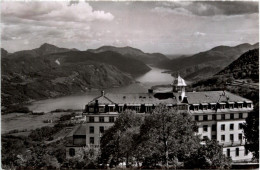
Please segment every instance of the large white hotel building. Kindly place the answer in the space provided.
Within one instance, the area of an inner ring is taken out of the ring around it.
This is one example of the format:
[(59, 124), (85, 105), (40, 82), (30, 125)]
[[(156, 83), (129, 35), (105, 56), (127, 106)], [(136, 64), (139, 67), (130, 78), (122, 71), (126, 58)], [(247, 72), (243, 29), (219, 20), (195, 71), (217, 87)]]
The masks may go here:
[(120, 113), (127, 109), (135, 110), (137, 113), (144, 114), (149, 114), (155, 107), (161, 103), (169, 107), (177, 107), (178, 110), (186, 111), (192, 115), (193, 119), (197, 122), (198, 128), (197, 134), (203, 139), (216, 139), (223, 147), (223, 153), (228, 156), (231, 157), (234, 162), (247, 161), (251, 160), (253, 154), (245, 150), (244, 146), (246, 141), (243, 134), (242, 125), (250, 112), (253, 110), (253, 105), (252, 101), (226, 91), (214, 91), (192, 92), (185, 92), (186, 82), (179, 76), (173, 83), (173, 88), (172, 92), (161, 92), (154, 93), (151, 89), (147, 93), (125, 94), (105, 94), (103, 90), (101, 94), (86, 105), (84, 113), (87, 122), (78, 127), (73, 136), (73, 144), (67, 147), (66, 154), (68, 158), (75, 156), (79, 148), (92, 145), (96, 147), (99, 147), (101, 135), (107, 129), (112, 126)]

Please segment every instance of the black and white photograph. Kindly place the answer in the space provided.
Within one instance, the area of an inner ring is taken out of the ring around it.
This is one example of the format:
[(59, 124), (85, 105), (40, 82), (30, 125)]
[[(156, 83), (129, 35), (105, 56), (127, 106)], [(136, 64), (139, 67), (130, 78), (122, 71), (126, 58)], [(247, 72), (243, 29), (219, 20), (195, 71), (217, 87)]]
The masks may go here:
[(259, 169), (259, 4), (258, 0), (224, 1), (169, 0), (165, 1), (123, 1), (52, 0), (46, 1), (34, 0), (1, 0), (0, 4), (1, 42), (1, 169), (119, 169), (123, 170), (148, 169)]

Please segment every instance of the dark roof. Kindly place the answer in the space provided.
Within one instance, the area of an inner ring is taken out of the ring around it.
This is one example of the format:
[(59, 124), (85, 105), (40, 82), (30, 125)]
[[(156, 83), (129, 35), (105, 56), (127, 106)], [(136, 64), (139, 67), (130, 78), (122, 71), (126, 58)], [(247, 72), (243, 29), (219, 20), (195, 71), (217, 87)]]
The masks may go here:
[(97, 99), (99, 103), (102, 104), (114, 104), (114, 102), (104, 95), (102, 95), (100, 96), (95, 98), (91, 101), (88, 103), (91, 104), (91, 103), (94, 104)]
[(229, 92), (225, 91), (205, 91), (201, 92), (186, 92), (187, 99), (189, 104), (193, 104), (208, 103), (212, 103), (229, 102), (239, 102), (250, 101), (250, 100), (239, 96)]
[(171, 98), (160, 100), (159, 99), (154, 97), (154, 94), (144, 93), (125, 93), (123, 94), (106, 94), (105, 96), (101, 96), (96, 98), (89, 103), (89, 104), (95, 102), (93, 101), (98, 100), (99, 103), (104, 103), (106, 99), (106, 101), (110, 101), (110, 103), (107, 102), (107, 104), (145, 104), (158, 104), (162, 103), (171, 104), (175, 104), (177, 103), (175, 98)]
[(81, 124), (80, 126), (79, 124), (79, 126), (75, 131), (73, 134), (73, 136), (79, 136), (86, 135), (86, 125)]
[[(158, 104), (162, 103), (167, 104), (179, 104), (182, 102), (178, 99), (180, 94), (176, 93), (169, 92), (167, 93), (133, 93), (111, 94), (106, 94), (95, 98), (90, 102), (87, 104), (93, 104), (97, 99), (99, 103), (100, 104), (154, 104)], [(187, 98), (188, 104), (212, 103), (216, 103), (235, 102), (241, 102), (250, 101), (250, 100), (234, 94), (227, 91), (204, 91), (202, 92), (186, 92), (185, 95)]]

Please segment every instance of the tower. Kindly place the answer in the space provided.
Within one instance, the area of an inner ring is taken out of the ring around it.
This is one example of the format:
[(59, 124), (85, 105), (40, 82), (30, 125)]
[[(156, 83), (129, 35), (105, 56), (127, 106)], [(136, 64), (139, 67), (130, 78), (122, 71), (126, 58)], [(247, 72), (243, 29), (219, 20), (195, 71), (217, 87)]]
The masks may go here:
[(173, 84), (173, 92), (178, 93), (178, 95), (180, 98), (181, 102), (182, 102), (185, 96), (185, 86), (187, 86), (184, 79), (180, 77), (180, 76), (179, 74), (177, 78), (174, 78), (173, 82), (172, 86)]

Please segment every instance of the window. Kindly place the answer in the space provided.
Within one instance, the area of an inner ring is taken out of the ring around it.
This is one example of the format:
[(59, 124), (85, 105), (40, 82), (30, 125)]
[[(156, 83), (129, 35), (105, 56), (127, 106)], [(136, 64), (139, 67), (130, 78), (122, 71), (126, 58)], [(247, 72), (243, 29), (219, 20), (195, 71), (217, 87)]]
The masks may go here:
[(221, 120), (225, 120), (225, 114), (221, 114)]
[(100, 133), (104, 133), (104, 126), (100, 126), (99, 129)]
[(239, 156), (239, 148), (236, 148), (236, 156)]
[(114, 112), (115, 111), (115, 107), (113, 106), (109, 106), (109, 112)]
[(100, 113), (104, 113), (105, 111), (105, 107), (103, 106), (99, 106), (99, 111)]
[(71, 157), (75, 156), (75, 149), (74, 148), (70, 148), (69, 150), (69, 154)]
[(198, 106), (194, 106), (194, 110), (197, 111), (198, 111)]
[(242, 123), (239, 123), (239, 129), (242, 129)]
[(104, 122), (104, 117), (99, 117), (99, 122)]
[(214, 104), (212, 104), (211, 107), (212, 110), (215, 110), (216, 109), (216, 105)]
[(212, 115), (212, 120), (216, 120), (216, 115), (214, 115), (216, 114)]
[(90, 117), (89, 118), (89, 122), (94, 122), (94, 117), (92, 116)]
[(212, 140), (216, 140), (216, 135), (212, 135)]
[(202, 110), (207, 110), (208, 109), (208, 105), (203, 105), (202, 108)]
[(239, 113), (239, 119), (242, 119), (243, 117), (243, 113)]
[(208, 116), (207, 115), (203, 115), (203, 120), (206, 121), (208, 120)]
[(232, 134), (230, 134), (230, 141), (233, 142), (234, 140), (234, 135)]
[(238, 106), (238, 108), (242, 108), (242, 104), (239, 103)]
[(240, 133), (239, 136), (239, 140), (242, 141), (242, 133)]
[(225, 109), (225, 104), (220, 104), (219, 107), (221, 109)]
[(90, 144), (94, 144), (94, 137), (90, 137)]
[(244, 147), (245, 151), (244, 149), (245, 153), (244, 154), (245, 156), (248, 155), (249, 151), (245, 148)]
[(93, 113), (94, 111), (94, 107), (89, 107), (89, 112)]
[(119, 106), (118, 109), (119, 113), (123, 111), (123, 106)]
[(195, 115), (195, 120), (198, 121), (199, 120), (199, 116), (197, 115)]
[(247, 108), (251, 108), (251, 103), (248, 103), (247, 106)]
[(234, 113), (230, 114), (230, 119), (234, 119), (234, 114), (232, 114)]
[(140, 106), (136, 106), (135, 109), (136, 113), (140, 113)]
[(94, 126), (90, 126), (89, 129), (89, 133), (94, 133)]
[(208, 140), (208, 136), (203, 136), (203, 141), (204, 141)]
[(216, 125), (214, 125), (216, 124), (212, 125), (212, 131), (216, 131)]
[(208, 131), (208, 126), (206, 125), (203, 126), (203, 131), (206, 132)]
[(227, 149), (227, 157), (230, 157), (230, 149)]
[(225, 141), (225, 135), (221, 135), (221, 141)]
[(234, 104), (229, 104), (229, 108), (232, 109), (234, 108)]
[(221, 125), (221, 131), (225, 131), (225, 125)]
[(234, 130), (234, 124), (230, 124), (230, 130)]
[(114, 117), (110, 116), (112, 117), (109, 117), (109, 122), (114, 122)]
[(146, 113), (147, 113), (151, 112), (152, 108), (151, 106), (146, 106), (145, 110), (146, 108)]

